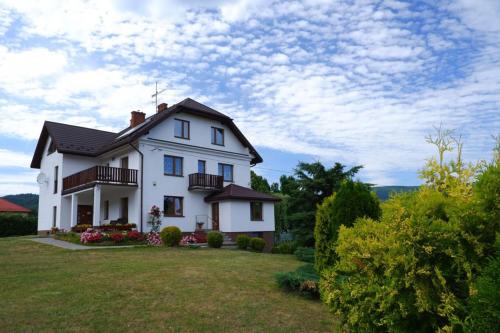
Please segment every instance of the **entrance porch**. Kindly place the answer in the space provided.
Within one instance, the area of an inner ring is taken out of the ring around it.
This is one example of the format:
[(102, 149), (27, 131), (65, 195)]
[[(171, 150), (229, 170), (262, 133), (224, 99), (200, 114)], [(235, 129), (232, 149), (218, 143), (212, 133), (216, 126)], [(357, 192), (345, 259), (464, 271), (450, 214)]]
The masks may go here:
[(68, 194), (63, 196), (62, 205), (62, 217), (61, 222), (67, 225), (60, 225), (64, 229), (70, 229), (77, 225), (89, 224), (95, 227), (110, 223), (111, 221), (121, 219), (123, 222), (140, 224), (139, 197), (139, 191), (137, 187), (130, 187), (118, 185), (102, 184), (97, 184), (92, 187)]

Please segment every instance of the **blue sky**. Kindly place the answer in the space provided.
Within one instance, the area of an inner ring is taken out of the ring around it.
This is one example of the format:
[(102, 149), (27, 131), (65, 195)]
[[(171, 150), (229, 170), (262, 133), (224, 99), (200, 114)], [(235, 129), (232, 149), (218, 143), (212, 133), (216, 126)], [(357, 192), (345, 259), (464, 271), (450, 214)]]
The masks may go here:
[(381, 185), (412, 185), (420, 183), (416, 173), (434, 152), (423, 138), (441, 123), (463, 135), (465, 158), (469, 160), (489, 159), (494, 141), (491, 137), (500, 133), (500, 2), (491, 0), (427, 1), (263, 1), (259, 0), (221, 1), (42, 1), (0, 1), (0, 194), (37, 192), (36, 171), (28, 168), (44, 119), (109, 130), (118, 130), (127, 126), (131, 111), (139, 109), (150, 115), (154, 112), (153, 94), (156, 80), (164, 90), (159, 102), (175, 103), (189, 96), (231, 116), (265, 159), (254, 171), (272, 180), (284, 173), (290, 174), (298, 161), (321, 161), (329, 166), (337, 160), (349, 166), (364, 164), (360, 179)]

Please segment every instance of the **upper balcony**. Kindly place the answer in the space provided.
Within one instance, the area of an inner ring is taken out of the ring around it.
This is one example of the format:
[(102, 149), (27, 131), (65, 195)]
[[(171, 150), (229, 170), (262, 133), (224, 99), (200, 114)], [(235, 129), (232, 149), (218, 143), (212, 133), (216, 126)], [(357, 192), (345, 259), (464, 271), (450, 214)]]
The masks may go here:
[(195, 173), (193, 174), (189, 174), (189, 185), (188, 190), (210, 191), (219, 190), (223, 190), (223, 177), (218, 175), (207, 174), (201, 173)]
[(134, 169), (129, 169), (104, 166), (94, 166), (71, 175), (63, 179), (63, 194), (98, 183), (102, 184), (121, 185), (137, 186), (137, 177), (138, 171)]

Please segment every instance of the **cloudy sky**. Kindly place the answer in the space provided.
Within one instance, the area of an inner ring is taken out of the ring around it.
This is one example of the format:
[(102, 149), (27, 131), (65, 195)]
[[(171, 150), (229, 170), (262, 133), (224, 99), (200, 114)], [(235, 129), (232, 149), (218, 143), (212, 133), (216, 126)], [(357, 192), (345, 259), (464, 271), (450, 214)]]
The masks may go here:
[(263, 156), (265, 162), (254, 170), (275, 181), (281, 173), (290, 173), (298, 160), (331, 163), (338, 161), (350, 166), (360, 164), (365, 166), (360, 178), (381, 185), (411, 185), (419, 183), (416, 172), (433, 152), (423, 138), (441, 123), (463, 135), (467, 160), (489, 159), (493, 142), (491, 135), (500, 133), (500, 0), (420, 1), (265, 1), (251, 0), (229, 1), (176, 0), (162, 1), (8, 1), (0, 0), (0, 194), (37, 192), (36, 171), (28, 168), (44, 119), (110, 130), (118, 130), (127, 126), (131, 110), (140, 109), (149, 115), (155, 112), (151, 97), (156, 80), (164, 90), (159, 101), (173, 104), (189, 96), (230, 115)]

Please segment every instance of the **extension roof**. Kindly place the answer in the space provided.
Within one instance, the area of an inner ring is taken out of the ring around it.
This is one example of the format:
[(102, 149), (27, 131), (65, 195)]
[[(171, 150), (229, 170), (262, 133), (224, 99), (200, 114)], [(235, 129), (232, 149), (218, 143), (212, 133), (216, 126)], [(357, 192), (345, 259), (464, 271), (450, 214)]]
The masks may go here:
[(0, 199), (0, 212), (3, 213), (7, 212), (12, 213), (29, 213), (32, 211), (28, 209), (19, 205), (13, 203), (5, 199), (1, 198)]
[(266, 201), (270, 201), (275, 202), (280, 201), (280, 199), (272, 195), (265, 193), (256, 191), (250, 188), (243, 187), (235, 184), (231, 184), (225, 187), (224, 187), (222, 191), (217, 193), (212, 194), (205, 197), (205, 202), (211, 202), (229, 200), (245, 200)]
[(40, 168), (41, 161), (45, 145), (49, 136), (50, 136), (57, 150), (61, 153), (95, 157), (116, 148), (133, 142), (164, 120), (177, 113), (184, 112), (212, 119), (219, 121), (229, 127), (244, 146), (248, 148), (250, 152), (254, 157), (251, 162), (253, 164), (261, 163), (263, 161), (260, 155), (236, 126), (231, 118), (213, 109), (190, 98), (186, 99), (169, 107), (165, 110), (157, 113), (149, 117), (142, 123), (132, 128), (129, 127), (117, 133), (99, 130), (60, 123), (46, 121), (42, 129), (31, 164), (31, 168)]

